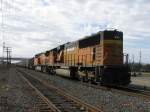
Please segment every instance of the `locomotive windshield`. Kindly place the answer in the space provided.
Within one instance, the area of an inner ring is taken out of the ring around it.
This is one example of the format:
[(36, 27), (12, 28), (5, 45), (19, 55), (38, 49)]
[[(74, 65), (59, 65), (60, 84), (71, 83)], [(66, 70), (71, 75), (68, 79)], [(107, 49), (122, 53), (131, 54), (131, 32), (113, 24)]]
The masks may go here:
[(123, 40), (123, 33), (118, 31), (104, 31), (104, 40), (111, 40), (109, 39), (118, 40)]

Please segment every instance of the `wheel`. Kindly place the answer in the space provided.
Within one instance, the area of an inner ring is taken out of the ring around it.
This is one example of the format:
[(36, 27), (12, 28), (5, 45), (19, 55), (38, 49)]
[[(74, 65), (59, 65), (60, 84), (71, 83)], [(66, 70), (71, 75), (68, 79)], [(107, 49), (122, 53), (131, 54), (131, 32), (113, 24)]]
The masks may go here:
[(82, 81), (85, 82), (89, 82), (88, 78), (84, 76), (82, 76)]

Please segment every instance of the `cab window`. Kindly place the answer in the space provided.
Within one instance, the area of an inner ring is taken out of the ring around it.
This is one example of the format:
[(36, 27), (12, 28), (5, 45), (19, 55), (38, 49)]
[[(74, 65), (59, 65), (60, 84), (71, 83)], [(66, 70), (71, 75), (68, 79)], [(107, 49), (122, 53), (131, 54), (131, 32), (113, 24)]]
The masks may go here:
[(104, 40), (111, 40), (109, 39), (118, 40), (122, 40), (123, 38), (123, 33), (118, 31), (104, 31)]

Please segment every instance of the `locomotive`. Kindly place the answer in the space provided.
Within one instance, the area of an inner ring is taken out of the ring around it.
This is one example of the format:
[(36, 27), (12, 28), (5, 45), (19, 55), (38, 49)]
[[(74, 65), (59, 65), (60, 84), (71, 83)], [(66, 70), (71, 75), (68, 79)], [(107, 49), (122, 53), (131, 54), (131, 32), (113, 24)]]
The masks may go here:
[(44, 72), (47, 72), (51, 74), (55, 74), (67, 77), (74, 79), (81, 79), (84, 81), (89, 81), (97, 83), (98, 82), (102, 84), (102, 85), (121, 86), (128, 85), (130, 82), (130, 69), (128, 65), (124, 64), (123, 45), (123, 32), (116, 30), (104, 30), (83, 38), (76, 41), (66, 43), (50, 50), (37, 54), (34, 58), (30, 59), (30, 63), (28, 64), (30, 68)]

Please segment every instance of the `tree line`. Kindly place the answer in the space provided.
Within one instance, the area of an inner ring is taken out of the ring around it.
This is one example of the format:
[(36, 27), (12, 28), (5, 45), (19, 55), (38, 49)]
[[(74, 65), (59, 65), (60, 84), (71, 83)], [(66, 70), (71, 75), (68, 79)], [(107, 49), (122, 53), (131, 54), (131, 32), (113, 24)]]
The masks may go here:
[(150, 64), (144, 64), (136, 63), (132, 64), (134, 63), (129, 63), (129, 65), (131, 69), (132, 72), (141, 72), (139, 71), (144, 72), (150, 72)]

